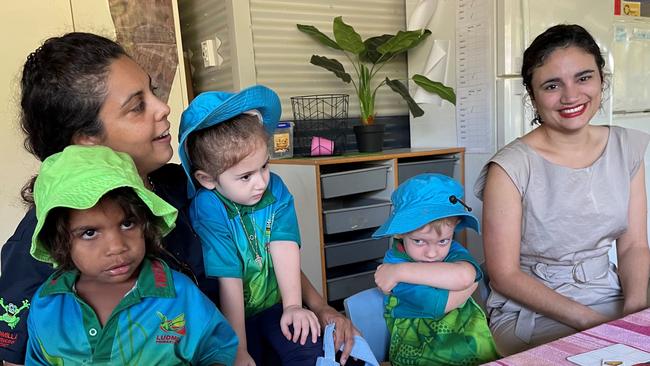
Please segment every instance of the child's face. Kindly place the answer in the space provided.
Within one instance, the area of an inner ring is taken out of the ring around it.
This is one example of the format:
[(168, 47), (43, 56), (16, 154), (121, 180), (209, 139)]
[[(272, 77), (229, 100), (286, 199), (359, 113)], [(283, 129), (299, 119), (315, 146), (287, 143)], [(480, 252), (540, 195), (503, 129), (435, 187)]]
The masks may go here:
[(234, 202), (243, 205), (253, 205), (259, 202), (263, 195), (268, 185), (270, 177), (269, 162), (269, 158), (266, 143), (259, 143), (252, 152), (238, 163), (223, 172), (214, 183), (217, 191), (225, 197)]
[(69, 228), (72, 237), (71, 248), (71, 258), (77, 269), (81, 272), (80, 281), (90, 281), (103, 284), (124, 282), (134, 279), (146, 252), (145, 241), (141, 224), (136, 223), (130, 218), (126, 217), (121, 207), (112, 200), (108, 199), (103, 199), (92, 208), (81, 210), (70, 209)]
[(455, 225), (442, 225), (439, 234), (433, 224), (428, 224), (416, 230), (397, 237), (402, 238), (406, 253), (416, 262), (435, 262), (442, 261), (448, 255), (454, 232)]

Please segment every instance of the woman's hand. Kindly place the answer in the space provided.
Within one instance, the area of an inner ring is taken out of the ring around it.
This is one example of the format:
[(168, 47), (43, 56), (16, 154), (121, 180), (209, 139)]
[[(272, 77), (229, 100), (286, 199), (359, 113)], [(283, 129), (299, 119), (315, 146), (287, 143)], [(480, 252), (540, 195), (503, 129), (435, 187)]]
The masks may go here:
[[(295, 343), (299, 340), (301, 345), (304, 345), (307, 339), (307, 337), (311, 332), (311, 337), (312, 343), (316, 343), (317, 339), (320, 334), (320, 325), (316, 316), (313, 312), (298, 305), (290, 305), (284, 308), (280, 323), (281, 329), (284, 336), (289, 340)], [(288, 325), (293, 325), (293, 335), (292, 335)]]
[(335, 350), (339, 350), (343, 344), (344, 346), (339, 362), (341, 365), (345, 365), (346, 362), (354, 345), (354, 335), (360, 335), (360, 332), (355, 328), (350, 319), (344, 316), (329, 305), (324, 305), (315, 312), (319, 320), (322, 327), (324, 327), (328, 324), (335, 323), (334, 342)]
[(624, 303), (623, 312), (624, 315), (632, 314), (640, 311), (648, 307), (647, 299), (646, 301), (641, 301), (637, 302), (630, 300), (626, 298)]
[(588, 329), (609, 321), (614, 319), (609, 318), (604, 315), (593, 310), (587, 307), (587, 314), (580, 317), (574, 318), (576, 323), (571, 325), (580, 331)]
[(345, 365), (354, 345), (354, 335), (360, 335), (359, 331), (355, 328), (351, 321), (333, 308), (329, 306), (322, 296), (318, 293), (304, 273), (301, 272), (301, 284), (304, 304), (315, 313), (322, 328), (326, 327), (329, 323), (334, 323), (336, 330), (334, 334), (335, 350), (340, 349), (342, 344), (345, 344), (339, 361), (340, 365)]
[(375, 282), (377, 286), (384, 294), (389, 294), (396, 285), (400, 282), (398, 277), (399, 275), (399, 264), (389, 264), (385, 263), (378, 266), (374, 275)]
[(237, 366), (255, 366), (256, 364), (252, 357), (250, 355), (247, 351), (247, 349), (243, 347), (238, 347), (236, 355), (236, 357), (234, 365)]

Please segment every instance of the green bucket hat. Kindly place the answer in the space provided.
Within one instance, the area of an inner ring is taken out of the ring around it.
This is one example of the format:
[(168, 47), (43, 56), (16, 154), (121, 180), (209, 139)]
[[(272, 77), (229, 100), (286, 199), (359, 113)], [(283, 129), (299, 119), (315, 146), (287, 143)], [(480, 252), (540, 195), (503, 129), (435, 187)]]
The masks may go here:
[(122, 187), (131, 187), (154, 215), (160, 218), (161, 231), (164, 236), (174, 228), (177, 215), (176, 209), (145, 187), (130, 156), (126, 153), (116, 152), (106, 146), (90, 146), (70, 145), (61, 152), (48, 157), (42, 164), (34, 186), (34, 200), (36, 207), (37, 224), (32, 239), (30, 254), (39, 261), (56, 264), (38, 237), (49, 212), (54, 208), (61, 207), (76, 209), (87, 209), (93, 207), (105, 194), (114, 189)]

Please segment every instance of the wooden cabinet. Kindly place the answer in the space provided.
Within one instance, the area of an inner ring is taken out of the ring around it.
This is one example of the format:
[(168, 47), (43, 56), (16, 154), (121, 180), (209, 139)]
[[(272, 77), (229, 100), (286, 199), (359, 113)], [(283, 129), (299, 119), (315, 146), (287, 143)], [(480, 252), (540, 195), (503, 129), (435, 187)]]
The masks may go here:
[(389, 245), (389, 239), (372, 239), (371, 235), (389, 216), (391, 209), (390, 196), (399, 183), (415, 175), (426, 172), (434, 172), (452, 176), (463, 183), (464, 148), (443, 148), (439, 149), (397, 149), (374, 154), (356, 154), (330, 157), (298, 158), (271, 161), (271, 170), (282, 177), (294, 197), (302, 239), (301, 260), (302, 269), (315, 287), (332, 305), (339, 307), (344, 298), (354, 293), (374, 286), (374, 271), (381, 261)]

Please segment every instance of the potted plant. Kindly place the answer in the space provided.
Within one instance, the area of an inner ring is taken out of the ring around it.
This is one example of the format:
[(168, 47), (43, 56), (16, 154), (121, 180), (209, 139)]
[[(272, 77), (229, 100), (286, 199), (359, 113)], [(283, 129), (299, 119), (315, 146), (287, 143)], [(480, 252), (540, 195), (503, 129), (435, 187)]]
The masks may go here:
[[(385, 64), (398, 55), (420, 44), (431, 32), (427, 29), (411, 31), (400, 31), (395, 35), (386, 34), (372, 37), (363, 40), (353, 27), (343, 22), (342, 16), (334, 18), (333, 25), (333, 39), (323, 33), (313, 26), (297, 24), (297, 28), (328, 47), (341, 51), (352, 62), (356, 76), (356, 82), (338, 60), (317, 55), (312, 55), (310, 62), (315, 65), (322, 67), (332, 72), (345, 83), (352, 82), (359, 100), (361, 119), (361, 125), (354, 128), (359, 150), (363, 152), (370, 152), (381, 151), (383, 143), (383, 125), (374, 125), (375, 111), (375, 98), (377, 90), (382, 86), (387, 85), (405, 100), (411, 113), (417, 118), (425, 113), (411, 97), (407, 88), (400, 80), (387, 78), (377, 83), (373, 83), (373, 79)], [(416, 84), (427, 91), (438, 95), (443, 99), (455, 104), (456, 96), (453, 89), (439, 82), (433, 81), (422, 75), (417, 74), (411, 78)], [(365, 132), (380, 140), (368, 145), (362, 140)]]

